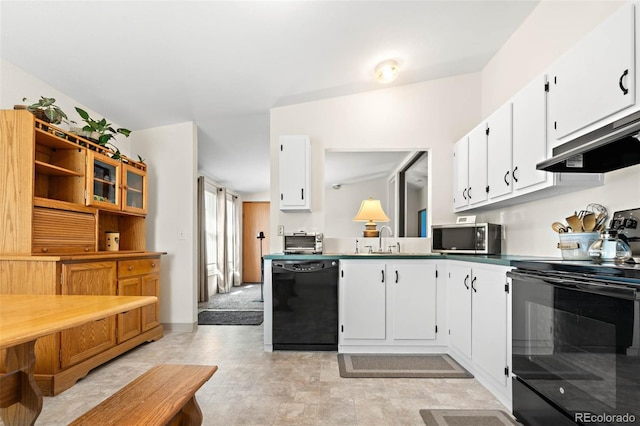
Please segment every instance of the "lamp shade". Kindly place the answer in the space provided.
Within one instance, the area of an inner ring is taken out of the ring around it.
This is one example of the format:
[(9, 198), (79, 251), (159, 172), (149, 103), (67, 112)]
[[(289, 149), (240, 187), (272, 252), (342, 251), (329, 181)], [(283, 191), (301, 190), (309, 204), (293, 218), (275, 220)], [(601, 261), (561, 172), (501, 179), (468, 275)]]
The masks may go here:
[(382, 208), (380, 200), (375, 200), (369, 197), (369, 199), (362, 201), (359, 211), (353, 219), (353, 221), (362, 222), (386, 222), (390, 221), (389, 217), (385, 213)]

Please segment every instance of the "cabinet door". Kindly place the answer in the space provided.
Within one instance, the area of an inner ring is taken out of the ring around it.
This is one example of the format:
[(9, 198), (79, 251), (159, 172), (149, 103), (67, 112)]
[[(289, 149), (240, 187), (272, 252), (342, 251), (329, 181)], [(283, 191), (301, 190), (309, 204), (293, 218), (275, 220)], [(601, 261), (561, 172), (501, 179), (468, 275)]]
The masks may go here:
[[(89, 358), (116, 345), (115, 322), (115, 315), (67, 330), (61, 331), (61, 367), (65, 368)], [(109, 261), (104, 262), (91, 262), (62, 265), (62, 295), (116, 295), (116, 263)]]
[(550, 137), (554, 141), (628, 107), (635, 104), (634, 25), (635, 13), (633, 4), (626, 4), (585, 37), (573, 48), (555, 62), (551, 69), (549, 98), (550, 114)]
[(125, 211), (135, 213), (146, 214), (147, 210), (147, 180), (146, 171), (137, 168), (127, 164), (123, 164), (124, 168), (123, 167), (122, 210)]
[(454, 145), (453, 159), (454, 193), (454, 208), (459, 208), (467, 206), (469, 202), (467, 194), (469, 179), (469, 153), (468, 136), (465, 136)]
[(470, 358), (472, 354), (471, 339), (471, 292), (470, 288), (471, 278), (471, 268), (467, 267), (450, 265), (448, 269), (447, 290), (448, 321), (449, 325), (449, 344), (466, 356)]
[(498, 197), (512, 192), (512, 178), (511, 174), (512, 168), (512, 107), (510, 101), (501, 107), (487, 119), (487, 151), (488, 149), (487, 163), (489, 194), (490, 198)]
[[(160, 325), (159, 302), (142, 307), (141, 310), (142, 332), (146, 331), (156, 326)], [(155, 296), (159, 298), (160, 294), (160, 274), (150, 274), (141, 277), (142, 283), (141, 296)]]
[[(118, 344), (125, 341), (140, 334), (141, 330), (141, 307), (118, 315), (117, 318), (117, 326)], [(129, 296), (141, 296), (141, 278), (137, 277), (118, 280), (118, 295)]]
[(280, 137), (279, 165), (280, 209), (285, 210), (310, 210), (310, 195), (309, 191), (310, 181), (310, 141), (308, 136), (300, 135), (287, 135)]
[(339, 303), (340, 307), (340, 313), (341, 335), (343, 339), (386, 339), (386, 275), (385, 264), (368, 261), (360, 262), (346, 262), (341, 262), (340, 295)]
[(542, 75), (531, 82), (516, 95), (513, 100), (513, 168), (512, 173), (514, 189), (519, 190), (537, 184), (545, 182), (553, 175), (536, 169), (536, 164), (548, 158), (546, 134), (546, 93), (545, 88), (546, 76)]
[(472, 282), (472, 293), (473, 355), (473, 362), (497, 382), (503, 385), (507, 384), (507, 377), (504, 372), (507, 365), (507, 293), (505, 292), (506, 272), (491, 271), (474, 268)]
[(436, 265), (418, 262), (414, 264), (391, 264), (387, 269), (390, 275), (388, 279), (388, 286), (393, 294), (392, 319), (393, 339), (418, 339), (427, 340), (436, 338)]
[(469, 133), (469, 184), (467, 192), (467, 196), (469, 199), (469, 204), (474, 205), (483, 202), (487, 200), (487, 146), (486, 123), (482, 123)]
[(116, 210), (120, 210), (121, 200), (121, 162), (110, 158), (104, 155), (92, 151), (88, 151), (87, 180), (87, 195), (86, 204), (104, 209)]

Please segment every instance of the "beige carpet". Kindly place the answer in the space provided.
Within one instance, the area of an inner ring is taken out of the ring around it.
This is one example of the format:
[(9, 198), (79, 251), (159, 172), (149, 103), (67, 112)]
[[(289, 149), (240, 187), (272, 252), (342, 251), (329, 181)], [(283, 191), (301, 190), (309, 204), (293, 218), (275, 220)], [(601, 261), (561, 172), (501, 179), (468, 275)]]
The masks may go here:
[(348, 378), (474, 378), (469, 372), (447, 355), (441, 354), (417, 355), (396, 354), (392, 355), (362, 354), (338, 354), (338, 360), (341, 377)]
[(514, 421), (510, 415), (503, 411), (499, 410), (420, 410), (420, 414), (426, 426), (507, 426), (520, 425), (520, 423)]

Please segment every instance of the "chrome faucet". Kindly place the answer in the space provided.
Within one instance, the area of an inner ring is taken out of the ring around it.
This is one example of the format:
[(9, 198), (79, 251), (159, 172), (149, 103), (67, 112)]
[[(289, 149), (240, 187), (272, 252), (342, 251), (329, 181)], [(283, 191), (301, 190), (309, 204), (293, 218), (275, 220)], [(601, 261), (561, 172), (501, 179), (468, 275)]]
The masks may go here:
[(384, 251), (382, 243), (382, 238), (383, 232), (385, 228), (388, 230), (389, 230), (389, 237), (392, 236), (393, 233), (391, 228), (387, 225), (384, 225), (380, 228), (379, 233), (379, 252), (383, 252)]

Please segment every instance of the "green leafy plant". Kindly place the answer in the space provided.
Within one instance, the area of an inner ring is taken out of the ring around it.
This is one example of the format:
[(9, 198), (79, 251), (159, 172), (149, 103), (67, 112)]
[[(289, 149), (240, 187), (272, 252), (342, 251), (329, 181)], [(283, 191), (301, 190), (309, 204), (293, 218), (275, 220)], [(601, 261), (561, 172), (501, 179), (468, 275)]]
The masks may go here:
[[(69, 121), (67, 116), (59, 106), (55, 105), (56, 99), (54, 98), (48, 98), (41, 96), (40, 100), (37, 102), (27, 106), (27, 110), (35, 114), (39, 118), (52, 124), (59, 124), (63, 122), (68, 123), (76, 123), (72, 121)], [(27, 102), (27, 98), (23, 98), (22, 102)]]
[(124, 128), (120, 128), (114, 129), (111, 123), (108, 123), (105, 118), (98, 120), (91, 118), (87, 112), (78, 107), (74, 107), (82, 119), (86, 124), (82, 130), (89, 132), (96, 132), (100, 135), (97, 140), (100, 145), (105, 146), (110, 143), (112, 139), (115, 139), (116, 134), (121, 134), (128, 138), (131, 132), (131, 131)]
[(145, 159), (138, 154), (137, 156), (138, 156), (139, 163), (145, 164)]

